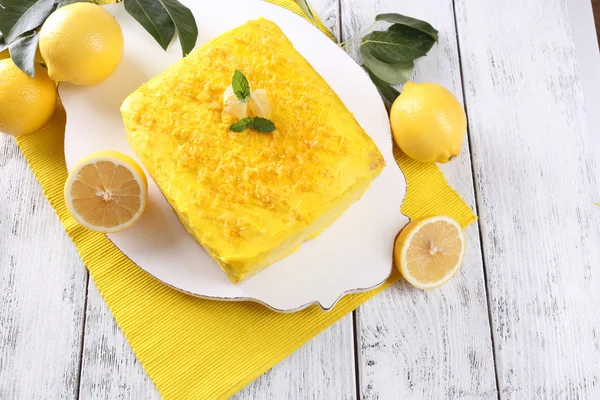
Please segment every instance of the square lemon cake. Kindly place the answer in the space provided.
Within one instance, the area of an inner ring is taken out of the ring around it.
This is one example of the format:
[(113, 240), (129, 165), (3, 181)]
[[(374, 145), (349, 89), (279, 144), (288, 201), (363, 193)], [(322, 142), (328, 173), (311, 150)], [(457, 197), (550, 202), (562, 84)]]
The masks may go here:
[[(333, 90), (298, 52), (276, 24), (263, 18), (246, 23), (210, 41), (145, 84), (127, 98), (121, 108), (129, 142), (157, 184), (187, 230), (221, 267), (231, 281), (240, 282), (293, 252), (306, 240), (316, 237), (365, 192), (384, 167), (384, 159), (376, 146)], [(268, 96), (272, 110), (270, 118), (277, 128), (271, 134), (251, 130), (235, 133), (229, 127), (236, 120), (224, 113), (224, 94), (236, 69), (244, 73), (251, 87), (260, 87)]]

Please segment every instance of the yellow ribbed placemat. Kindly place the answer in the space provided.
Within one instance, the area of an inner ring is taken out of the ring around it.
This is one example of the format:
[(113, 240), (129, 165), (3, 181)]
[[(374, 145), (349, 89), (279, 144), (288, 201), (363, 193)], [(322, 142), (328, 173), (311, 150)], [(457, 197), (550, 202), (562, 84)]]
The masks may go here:
[[(136, 355), (164, 399), (219, 399), (228, 398), (332, 324), (399, 279), (399, 275), (396, 271), (383, 286), (370, 292), (346, 296), (327, 314), (314, 307), (292, 314), (278, 314), (256, 303), (242, 302), (219, 302), (200, 299), (180, 293), (152, 278), (128, 259), (103, 235), (86, 230), (77, 224), (67, 211), (63, 198), (63, 187), (67, 174), (63, 152), (65, 113), (62, 105), (58, 104), (56, 113), (46, 127), (34, 134), (19, 138), (17, 142), (47, 197), (77, 248), (95, 283)], [(470, 209), (448, 185), (438, 168), (432, 164), (424, 164), (411, 160), (396, 149), (396, 158), (407, 178), (408, 192), (401, 211), (412, 218), (437, 214), (447, 215), (457, 220), (464, 228), (477, 219)], [(300, 14), (299, 7), (291, 0), (270, 1)], [(7, 57), (6, 52), (0, 55), (0, 59)]]

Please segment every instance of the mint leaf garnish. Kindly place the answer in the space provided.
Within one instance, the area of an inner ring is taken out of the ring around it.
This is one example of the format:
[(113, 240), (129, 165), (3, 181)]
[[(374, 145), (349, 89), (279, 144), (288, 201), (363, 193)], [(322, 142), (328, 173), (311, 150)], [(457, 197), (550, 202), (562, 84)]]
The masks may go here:
[(242, 119), (241, 120), (230, 125), (230, 130), (234, 132), (242, 132), (247, 129), (252, 129), (252, 128), (254, 124), (254, 119), (251, 117), (247, 117)]
[(235, 95), (240, 101), (245, 102), (249, 99), (250, 95), (250, 86), (248, 81), (244, 74), (240, 71), (236, 70), (233, 75), (232, 80), (232, 87)]
[(262, 133), (272, 133), (276, 128), (273, 122), (265, 118), (259, 117), (255, 117), (253, 122), (254, 122), (252, 129)]
[(246, 117), (241, 120), (230, 125), (230, 130), (234, 132), (242, 132), (248, 129), (252, 129), (258, 132), (263, 133), (272, 133), (276, 128), (273, 122), (267, 119), (260, 117)]

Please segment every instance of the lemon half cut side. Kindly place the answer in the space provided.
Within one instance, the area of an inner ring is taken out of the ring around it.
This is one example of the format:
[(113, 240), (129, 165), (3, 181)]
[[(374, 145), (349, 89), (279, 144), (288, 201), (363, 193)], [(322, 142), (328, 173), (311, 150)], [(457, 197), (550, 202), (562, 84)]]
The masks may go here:
[(456, 221), (446, 216), (435, 216), (411, 221), (402, 231), (396, 240), (394, 251), (394, 261), (405, 279), (414, 286), (421, 289), (430, 289), (438, 287), (447, 282), (459, 270), (465, 254), (466, 242), (462, 229)]
[(142, 169), (136, 161), (121, 153), (114, 151), (101, 151), (88, 156), (81, 160), (70, 173), (65, 185), (65, 199), (67, 207), (75, 219), (82, 225), (91, 230), (104, 233), (115, 233), (131, 227), (141, 216), (145, 209), (147, 201), (147, 179)]

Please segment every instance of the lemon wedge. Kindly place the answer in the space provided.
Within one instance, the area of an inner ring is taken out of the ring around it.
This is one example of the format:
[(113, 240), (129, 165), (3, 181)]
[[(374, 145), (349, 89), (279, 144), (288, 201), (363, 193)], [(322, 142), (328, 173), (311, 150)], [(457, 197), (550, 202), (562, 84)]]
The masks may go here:
[(405, 279), (414, 286), (421, 289), (430, 289), (438, 287), (446, 283), (459, 270), (465, 254), (466, 244), (462, 229), (456, 221), (446, 216), (436, 216), (411, 221), (402, 231), (396, 240), (394, 248), (394, 261)]
[(272, 109), (265, 89), (259, 89), (252, 91), (250, 97), (245, 101), (240, 100), (235, 94), (232, 85), (229, 85), (225, 90), (223, 94), (223, 99), (224, 105), (223, 114), (236, 118), (238, 121), (251, 115), (264, 118), (269, 118), (272, 113)]
[(262, 89), (257, 89), (259, 90), (252, 91), (249, 102), (250, 111), (256, 116), (264, 118), (269, 118), (272, 113), (272, 108), (268, 99), (266, 90)]
[(235, 94), (232, 85), (229, 85), (225, 90), (223, 96), (223, 101), (225, 106), (223, 112), (225, 114), (236, 118), (240, 120), (248, 116), (248, 103), (244, 101), (239, 100)]
[(141, 167), (131, 158), (121, 153), (114, 151), (100, 151), (84, 158), (75, 166), (69, 175), (65, 185), (65, 200), (68, 209), (76, 220), (85, 227), (98, 232), (111, 233), (122, 231), (132, 226), (141, 216), (146, 206), (147, 200), (147, 179)]

